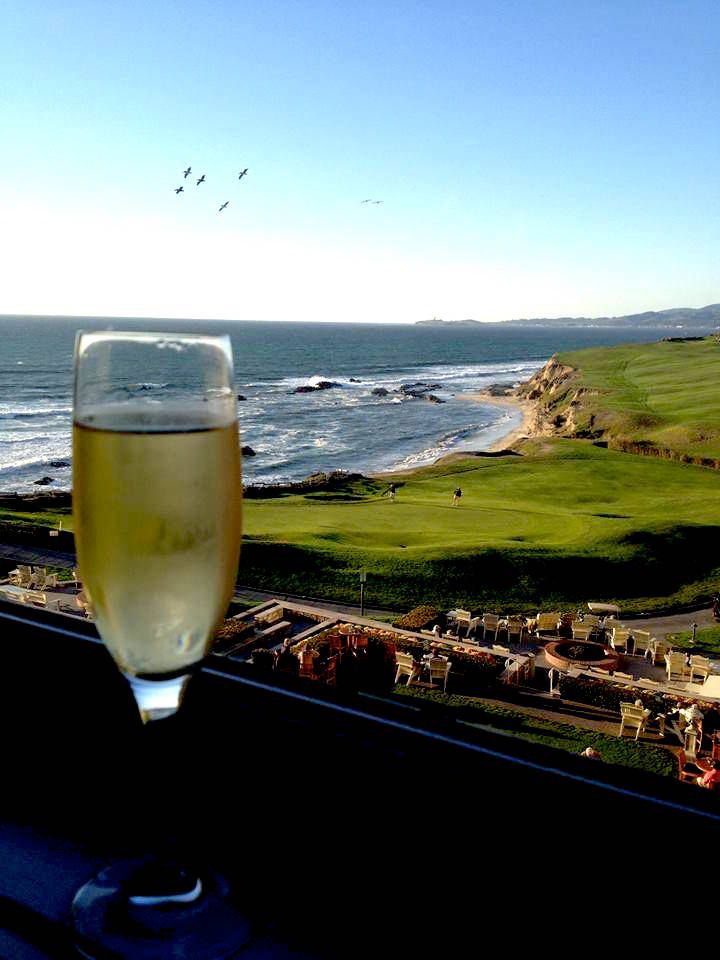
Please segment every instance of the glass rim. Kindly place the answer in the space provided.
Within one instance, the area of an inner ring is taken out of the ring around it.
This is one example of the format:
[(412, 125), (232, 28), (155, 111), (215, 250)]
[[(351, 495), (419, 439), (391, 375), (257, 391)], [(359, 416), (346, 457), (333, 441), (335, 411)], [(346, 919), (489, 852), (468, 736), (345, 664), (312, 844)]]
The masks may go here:
[(88, 342), (107, 340), (131, 340), (144, 341), (163, 340), (201, 342), (215, 343), (220, 342), (230, 343), (230, 334), (181, 333), (154, 331), (93, 330), (77, 329), (76, 334), (76, 348), (80, 341), (87, 338)]
[(234, 370), (234, 359), (230, 334), (180, 333), (154, 331), (92, 330), (77, 329), (75, 338), (74, 349), (75, 364), (79, 362), (83, 354), (91, 347), (106, 342), (131, 342), (150, 345), (154, 342), (177, 343), (200, 346), (202, 345), (219, 350), (224, 354), (231, 370)]

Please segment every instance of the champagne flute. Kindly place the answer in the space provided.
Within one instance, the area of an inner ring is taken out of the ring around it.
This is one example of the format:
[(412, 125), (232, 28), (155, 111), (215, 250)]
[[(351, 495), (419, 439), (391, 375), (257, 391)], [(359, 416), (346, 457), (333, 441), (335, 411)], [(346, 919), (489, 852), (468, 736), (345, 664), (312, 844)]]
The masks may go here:
[[(73, 508), (78, 566), (103, 642), (128, 681), (143, 721), (160, 730), (179, 708), (190, 675), (207, 653), (215, 628), (226, 610), (236, 577), (241, 535), (241, 485), (239, 444), (230, 341), (227, 337), (106, 331), (79, 334), (76, 341), (73, 435)], [(202, 877), (163, 859), (112, 865), (78, 891), (72, 908), (84, 952), (99, 957), (111, 941), (112, 956), (164, 957), (158, 931), (173, 931), (173, 957), (225, 957), (228, 943), (245, 940), (244, 926), (226, 901), (227, 890), (220, 877)], [(117, 924), (118, 909), (127, 911), (127, 931)]]

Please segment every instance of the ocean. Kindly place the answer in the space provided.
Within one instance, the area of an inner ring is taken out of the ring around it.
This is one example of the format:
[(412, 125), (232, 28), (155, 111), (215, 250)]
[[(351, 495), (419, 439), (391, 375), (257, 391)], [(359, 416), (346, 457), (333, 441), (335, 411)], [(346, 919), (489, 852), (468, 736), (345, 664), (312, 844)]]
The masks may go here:
[[(667, 329), (535, 328), (495, 324), (451, 330), (403, 325), (233, 322), (133, 319), (0, 317), (0, 492), (41, 490), (34, 482), (45, 476), (53, 479), (46, 489), (71, 489), (72, 348), (77, 329), (114, 329), (228, 333), (233, 343), (237, 392), (247, 398), (238, 404), (242, 443), (252, 447), (257, 456), (243, 458), (244, 480), (255, 483), (274, 483), (300, 479), (313, 473), (340, 469), (365, 473), (426, 464), (451, 451), (485, 448), (518, 425), (516, 411), (462, 399), (462, 395), (495, 383), (514, 384), (526, 379), (556, 351), (599, 345), (656, 340), (668, 333)], [(442, 404), (402, 396), (399, 387), (418, 382), (426, 383)], [(338, 382), (337, 388), (298, 394), (292, 390), (323, 380)], [(128, 384), (143, 380), (142, 371), (127, 370)], [(155, 380), (147, 385), (161, 394), (163, 385)], [(380, 387), (389, 391), (385, 396), (372, 393)]]

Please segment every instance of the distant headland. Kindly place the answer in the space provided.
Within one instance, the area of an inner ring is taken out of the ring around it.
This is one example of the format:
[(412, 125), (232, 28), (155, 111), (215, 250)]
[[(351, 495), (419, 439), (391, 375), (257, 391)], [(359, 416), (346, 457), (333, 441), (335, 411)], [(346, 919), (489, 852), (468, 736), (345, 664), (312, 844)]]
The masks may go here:
[[(503, 324), (517, 326), (553, 327), (629, 327), (668, 328), (689, 327), (697, 329), (710, 330), (720, 326), (720, 302), (700, 308), (673, 308), (660, 311), (647, 311), (642, 313), (612, 317), (595, 317), (520, 318), (501, 322)], [(416, 321), (416, 325), (440, 327), (474, 327), (485, 326), (483, 322), (470, 319), (447, 321), (434, 317), (432, 319)]]

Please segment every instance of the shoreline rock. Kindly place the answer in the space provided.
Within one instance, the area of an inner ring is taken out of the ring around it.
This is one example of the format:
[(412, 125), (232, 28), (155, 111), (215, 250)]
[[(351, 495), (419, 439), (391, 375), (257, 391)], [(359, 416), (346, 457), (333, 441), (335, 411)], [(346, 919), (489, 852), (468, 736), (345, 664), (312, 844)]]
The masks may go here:
[(301, 394), (337, 388), (339, 388), (343, 385), (337, 382), (321, 380), (316, 385), (304, 385), (294, 388), (291, 392), (291, 394)]

